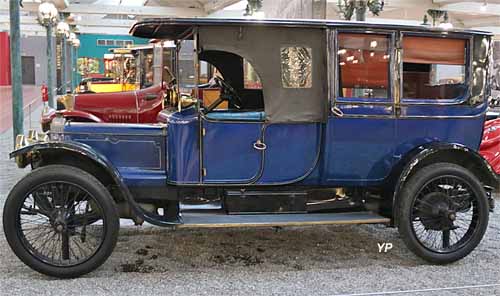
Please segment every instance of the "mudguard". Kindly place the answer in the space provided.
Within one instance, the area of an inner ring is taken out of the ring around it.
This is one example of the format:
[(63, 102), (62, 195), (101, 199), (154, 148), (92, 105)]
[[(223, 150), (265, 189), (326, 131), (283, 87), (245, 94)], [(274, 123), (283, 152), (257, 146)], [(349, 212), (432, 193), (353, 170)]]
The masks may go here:
[(143, 210), (134, 199), (133, 196), (127, 186), (126, 186), (120, 173), (107, 158), (94, 150), (89, 146), (85, 144), (77, 142), (70, 141), (68, 142), (42, 142), (36, 143), (22, 147), (14, 151), (9, 154), (10, 158), (23, 158), (24, 160), (21, 165), (17, 162), (20, 167), (24, 167), (45, 151), (52, 150), (52, 151), (56, 150), (61, 153), (75, 153), (86, 158), (94, 163), (107, 172), (112, 179), (116, 184), (121, 194), (125, 198), (134, 214), (142, 218), (149, 223), (160, 226), (171, 226), (179, 224), (181, 222), (172, 222), (160, 220), (154, 217), (149, 213)]
[(83, 118), (93, 122), (104, 122), (100, 118), (90, 113), (84, 111), (74, 110), (67, 110), (62, 112), (64, 118)]
[(64, 118), (82, 118), (87, 120), (91, 122), (98, 122), (96, 123), (104, 122), (100, 118), (90, 113), (84, 111), (74, 110), (60, 110), (62, 111), (50, 112), (52, 113), (43, 114), (42, 117), (41, 122), (44, 123), (49, 123), (55, 118), (57, 113), (61, 114)]
[(396, 213), (398, 202), (399, 194), (408, 178), (425, 160), (429, 160), (433, 156), (437, 156), (442, 153), (443, 157), (453, 155), (461, 155), (463, 158), (456, 162), (465, 161), (472, 162), (478, 167), (481, 174), (477, 176), (486, 186), (492, 190), (497, 191), (499, 188), (499, 177), (488, 162), (477, 152), (467, 147), (460, 144), (453, 144), (442, 142), (431, 142), (420, 146), (412, 150), (404, 156), (396, 167), (395, 171), (393, 171), (392, 178), (393, 187), (392, 206), (393, 213)]

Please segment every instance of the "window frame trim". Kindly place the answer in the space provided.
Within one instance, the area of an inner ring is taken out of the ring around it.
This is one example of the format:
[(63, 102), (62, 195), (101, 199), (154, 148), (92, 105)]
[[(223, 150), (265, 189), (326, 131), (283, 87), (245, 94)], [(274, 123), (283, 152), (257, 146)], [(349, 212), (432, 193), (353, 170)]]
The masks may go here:
[[(425, 32), (401, 31), (399, 38), (401, 55), (399, 79), (400, 83), (400, 99), (399, 106), (406, 106), (439, 105), (447, 106), (452, 105), (460, 105), (466, 102), (470, 99), (471, 95), (472, 73), (471, 68), (472, 70), (473, 48), (473, 35), (467, 34), (444, 32)], [(465, 58), (465, 72), (464, 83), (460, 84), (467, 86), (462, 96), (451, 99), (406, 98), (406, 100), (403, 95), (403, 63), (404, 65), (403, 59), (404, 53), (403, 48), (404, 36), (406, 36), (440, 38), (453, 39), (461, 39), (466, 41)]]
[[(396, 66), (395, 53), (396, 46), (395, 46), (397, 30), (375, 29), (338, 28), (333, 30), (331, 35), (333, 40), (333, 54), (332, 52), (334, 67), (333, 78), (334, 80), (332, 84), (334, 86), (333, 99), (333, 107), (339, 103), (342, 104), (354, 104), (377, 105), (394, 106), (395, 100), (394, 83), (394, 79), (390, 79), (395, 76), (396, 71), (395, 66)], [(388, 49), (389, 57), (389, 78), (387, 91), (388, 93), (387, 98), (383, 99), (379, 98), (375, 100), (359, 98), (353, 98), (341, 97), (340, 94), (339, 63), (338, 55), (339, 47), (339, 43), (338, 39), (339, 35), (345, 33), (364, 34), (368, 35), (372, 34), (377, 35), (385, 35), (388, 37), (389, 45)]]

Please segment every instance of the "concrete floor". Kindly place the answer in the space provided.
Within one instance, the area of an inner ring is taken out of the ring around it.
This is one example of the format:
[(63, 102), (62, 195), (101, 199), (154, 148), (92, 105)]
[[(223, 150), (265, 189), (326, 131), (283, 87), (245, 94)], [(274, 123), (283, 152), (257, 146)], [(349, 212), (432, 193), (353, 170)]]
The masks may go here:
[[(78, 279), (68, 280), (55, 280), (36, 273), (19, 261), (8, 247), (0, 226), (0, 295), (220, 295), (388, 295), (500, 295), (500, 217), (498, 208), (490, 217), (490, 225), (485, 237), (476, 250), (463, 260), (447, 266), (436, 266), (427, 264), (413, 255), (402, 242), (397, 231), (380, 225), (309, 227), (285, 228), (279, 231), (269, 228), (249, 229), (193, 230), (171, 230), (152, 227), (122, 227), (118, 243), (112, 255), (105, 264), (96, 271)], [(9, 190), (29, 169), (21, 170), (6, 156), (12, 145), (12, 131), (8, 130), (0, 135), (0, 215)], [(395, 247), (387, 253), (378, 252), (378, 244), (390, 242)], [(36, 127), (41, 107), (32, 113), (32, 125)], [(136, 267), (132, 272), (127, 272), (126, 266), (131, 264)]]

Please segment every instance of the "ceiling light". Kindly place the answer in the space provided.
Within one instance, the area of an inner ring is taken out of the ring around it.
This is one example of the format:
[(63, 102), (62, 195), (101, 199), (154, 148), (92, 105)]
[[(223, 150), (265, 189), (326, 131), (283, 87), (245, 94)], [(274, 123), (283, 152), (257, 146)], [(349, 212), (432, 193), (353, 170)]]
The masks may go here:
[(445, 30), (449, 30), (453, 28), (453, 24), (452, 24), (448, 22), (449, 23), (442, 23), (438, 26), (441, 28)]
[(376, 40), (374, 40), (370, 42), (370, 47), (372, 48), (376, 48), (378, 44)]
[(449, 13), (445, 12), (443, 17), (443, 21), (440, 23), (439, 27), (445, 30), (448, 30), (453, 28), (453, 26), (449, 20), (448, 14)]
[(487, 1), (483, 1), (485, 2), (480, 6), (480, 11), (482, 12), (486, 12), (487, 10), (487, 5), (488, 7)]
[(338, 54), (341, 55), (345, 54), (347, 51), (346, 49), (340, 49), (339, 51), (338, 49)]
[(353, 61), (354, 60), (354, 56), (349, 56), (345, 59), (348, 61)]
[(374, 57), (375, 53), (376, 52), (371, 51), (370, 53), (370, 57)]

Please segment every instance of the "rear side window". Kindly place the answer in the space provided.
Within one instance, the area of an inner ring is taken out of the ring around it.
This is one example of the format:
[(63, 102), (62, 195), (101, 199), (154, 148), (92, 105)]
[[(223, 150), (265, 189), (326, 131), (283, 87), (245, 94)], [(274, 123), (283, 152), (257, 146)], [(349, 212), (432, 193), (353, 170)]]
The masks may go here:
[(312, 49), (308, 47), (283, 47), (281, 50), (281, 70), (282, 86), (285, 88), (312, 88)]
[(467, 42), (463, 39), (411, 36), (407, 36), (403, 38), (403, 99), (429, 99), (433, 100), (448, 99), (454, 99), (464, 96), (466, 89), (465, 81), (466, 63), (466, 50)]
[(389, 87), (390, 56), (389, 49), (389, 36), (374, 34), (340, 33), (338, 36), (338, 52), (339, 86), (340, 90), (339, 97), (350, 98), (370, 98), (387, 99), (389, 95), (388, 91)]

